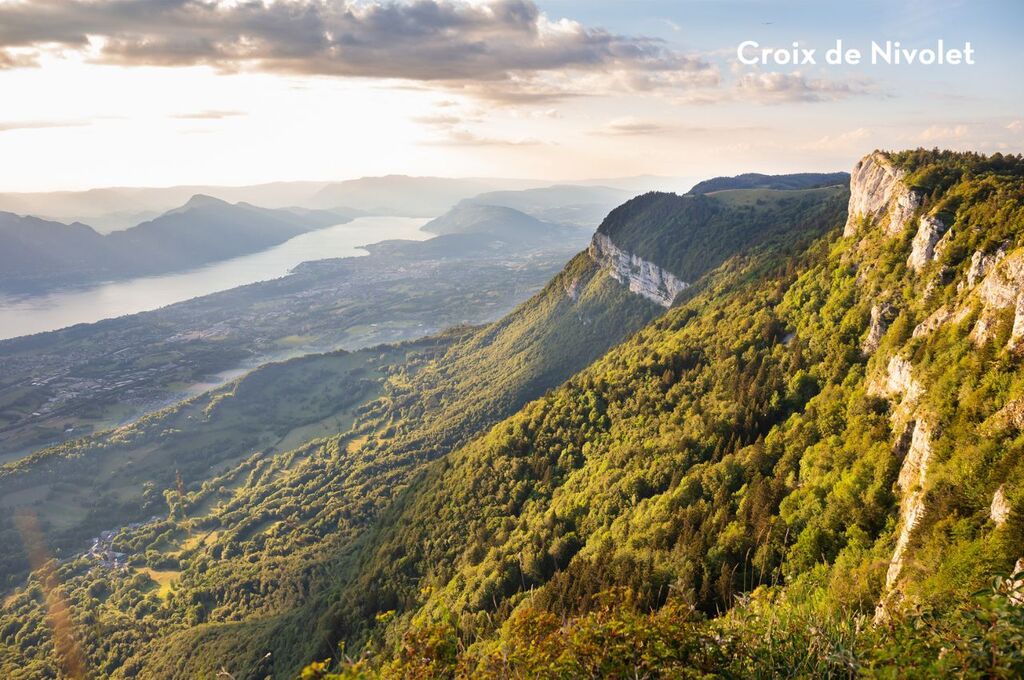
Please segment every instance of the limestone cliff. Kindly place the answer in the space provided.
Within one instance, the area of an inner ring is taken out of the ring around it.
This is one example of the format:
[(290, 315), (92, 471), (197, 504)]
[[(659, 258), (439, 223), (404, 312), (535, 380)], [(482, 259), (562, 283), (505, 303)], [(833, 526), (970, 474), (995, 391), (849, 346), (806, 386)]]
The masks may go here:
[(997, 526), (1002, 526), (1009, 518), (1012, 509), (1005, 495), (1003, 486), (1000, 486), (996, 491), (993, 497), (990, 507), (990, 517)]
[(848, 215), (843, 235), (847, 237), (857, 234), (863, 223), (872, 224), (881, 223), (890, 235), (900, 234), (912, 216), (921, 206), (923, 198), (922, 193), (912, 189), (905, 184), (906, 172), (894, 166), (881, 152), (875, 152), (858, 161), (851, 174), (851, 193), (848, 210)]
[(873, 305), (871, 311), (871, 318), (868, 333), (862, 344), (862, 350), (865, 355), (873, 354), (878, 348), (885, 333), (888, 329), (897, 312), (896, 308), (887, 303)]
[(611, 276), (624, 285), (631, 291), (666, 308), (670, 306), (678, 293), (690, 285), (671, 273), (656, 265), (616, 246), (607, 235), (596, 233), (589, 248), (590, 256), (609, 272)]
[(1015, 312), (1013, 328), (1009, 342), (1011, 347), (1017, 346), (1024, 335), (1024, 251), (1016, 251), (991, 268), (973, 293), (981, 302), (982, 310), (971, 334), (972, 339), (979, 344), (985, 342), (991, 335), (1000, 312), (1008, 308), (1013, 308)]
[(887, 570), (883, 597), (876, 610), (875, 617), (876, 622), (887, 619), (887, 603), (894, 597), (896, 584), (902, 571), (908, 546), (914, 529), (925, 511), (924, 496), (924, 489), (930, 458), (932, 453), (931, 438), (931, 428), (919, 419), (913, 425), (909, 446), (906, 450), (897, 481), (897, 485), (901, 495), (900, 512), (900, 520), (897, 532), (895, 547)]
[[(855, 274), (863, 296), (859, 313), (864, 321), (861, 349), (867, 360), (867, 392), (888, 401), (893, 455), (901, 464), (893, 487), (899, 506), (889, 559), (875, 616), (878, 622), (920, 598), (919, 581), (926, 572), (922, 561), (934, 547), (922, 547), (935, 518), (948, 511), (941, 493), (950, 441), (959, 435), (943, 427), (948, 419), (947, 404), (942, 362), (935, 361), (948, 343), (968, 341), (980, 346), (998, 339), (998, 359), (1013, 367), (1024, 347), (1024, 247), (1005, 226), (1004, 212), (989, 209), (999, 220), (987, 222), (960, 207), (977, 199), (966, 193), (944, 195), (944, 185), (905, 157), (874, 152), (858, 162), (851, 175), (851, 193), (844, 235), (855, 240), (844, 253), (844, 264)], [(1001, 470), (984, 483), (985, 512), (993, 524), (988, 530), (1008, 531), (1018, 491)], [(1024, 431), (1024, 398), (1014, 391), (1012, 400), (991, 403), (992, 412), (978, 426), (978, 437), (1008, 437)], [(909, 173), (914, 172), (914, 182), (929, 187), (927, 192), (911, 185)]]
[(911, 253), (906, 264), (916, 272), (920, 272), (925, 266), (937, 257), (936, 246), (948, 227), (939, 219), (931, 216), (924, 216), (920, 218), (918, 230), (913, 240)]

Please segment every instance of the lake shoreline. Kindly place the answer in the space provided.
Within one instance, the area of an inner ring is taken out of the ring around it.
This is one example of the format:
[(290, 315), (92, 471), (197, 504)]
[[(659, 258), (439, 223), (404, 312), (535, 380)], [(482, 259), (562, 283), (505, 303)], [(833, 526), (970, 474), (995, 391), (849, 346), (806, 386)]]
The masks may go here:
[(350, 257), (364, 257), (369, 253), (364, 247), (385, 240), (425, 240), (433, 236), (419, 228), (430, 219), (420, 218), (375, 216), (360, 218), (300, 235), (266, 250), (176, 273), (127, 279), (80, 287), (69, 287), (36, 295), (0, 294), (0, 342), (149, 311), (243, 286), (289, 276), (294, 268), (305, 262)]

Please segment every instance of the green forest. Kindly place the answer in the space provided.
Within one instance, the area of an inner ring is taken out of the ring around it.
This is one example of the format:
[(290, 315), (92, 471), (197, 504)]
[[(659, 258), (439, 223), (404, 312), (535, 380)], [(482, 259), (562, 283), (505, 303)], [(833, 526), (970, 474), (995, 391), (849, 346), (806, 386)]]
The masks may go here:
[(690, 283), (667, 311), (635, 294), (582, 252), (539, 293), (499, 322), (398, 345), (307, 357), (264, 367), (227, 386), (148, 416), (131, 426), (61, 445), (0, 468), (0, 487), (68, 498), (65, 505), (39, 502), (1, 520), (3, 608), (0, 612), (0, 670), (10, 678), (391, 678), (1020, 677), (1024, 670), (1024, 505), (1024, 157), (919, 150), (871, 155), (860, 164), (892, 177), (892, 195), (908, 196), (912, 210), (900, 224), (891, 201), (872, 214), (848, 214), (863, 185), (804, 189), (728, 188), (701, 195), (645, 194), (615, 209), (598, 230), (621, 249)]

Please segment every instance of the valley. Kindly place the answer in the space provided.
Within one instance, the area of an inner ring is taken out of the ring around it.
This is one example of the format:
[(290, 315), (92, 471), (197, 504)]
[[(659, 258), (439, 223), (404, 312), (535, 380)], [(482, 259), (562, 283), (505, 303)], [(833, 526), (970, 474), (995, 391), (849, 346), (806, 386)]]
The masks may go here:
[(414, 242), (408, 242), (399, 253), (377, 252), (367, 257), (324, 260), (303, 264), (289, 276), (202, 297), (154, 311), (0, 343), (0, 460), (12, 460), (54, 440), (71, 439), (124, 423), (222, 382), (225, 377), (270, 361), (311, 352), (349, 349), (421, 337), (453, 326), (491, 321), (540, 288), (587, 237), (584, 232), (560, 244), (532, 245), (500, 253), (477, 247), (461, 252), (418, 252)]

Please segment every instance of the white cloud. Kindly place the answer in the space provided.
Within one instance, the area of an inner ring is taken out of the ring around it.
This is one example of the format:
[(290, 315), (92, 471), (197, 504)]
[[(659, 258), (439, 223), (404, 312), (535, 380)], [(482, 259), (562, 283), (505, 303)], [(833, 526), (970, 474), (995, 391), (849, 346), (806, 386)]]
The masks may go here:
[(957, 141), (963, 140), (971, 132), (967, 124), (956, 124), (954, 125), (932, 125), (920, 132), (917, 136), (917, 141), (928, 144)]
[(872, 137), (872, 131), (864, 126), (855, 129), (832, 135), (826, 135), (813, 142), (804, 145), (800, 148), (821, 151), (842, 151), (859, 150), (864, 146), (864, 142)]
[(791, 73), (775, 72), (749, 72), (740, 75), (736, 86), (736, 90), (740, 98), (750, 99), (763, 103), (808, 102), (834, 101), (852, 96), (872, 93), (871, 82), (863, 78), (853, 78), (842, 80), (829, 80), (821, 78), (810, 78), (798, 72)]

